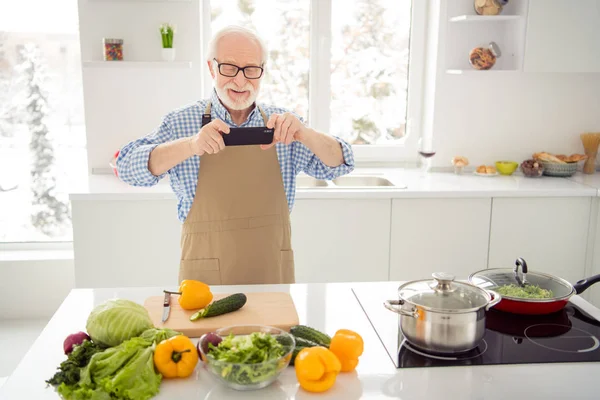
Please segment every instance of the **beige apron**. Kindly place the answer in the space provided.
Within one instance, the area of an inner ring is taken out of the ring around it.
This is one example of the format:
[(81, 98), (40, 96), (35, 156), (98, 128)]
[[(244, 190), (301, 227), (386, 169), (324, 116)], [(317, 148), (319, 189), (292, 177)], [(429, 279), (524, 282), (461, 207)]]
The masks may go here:
[[(182, 228), (179, 282), (185, 279), (199, 280), (210, 285), (291, 283), (295, 283), (294, 260), (291, 244), (291, 227), (288, 205), (284, 190), (282, 176), (275, 146), (263, 151), (259, 146), (229, 146), (216, 154), (202, 155), (194, 201)], [(206, 108), (202, 126), (210, 122), (210, 101)], [(259, 106), (265, 125), (268, 119)]]

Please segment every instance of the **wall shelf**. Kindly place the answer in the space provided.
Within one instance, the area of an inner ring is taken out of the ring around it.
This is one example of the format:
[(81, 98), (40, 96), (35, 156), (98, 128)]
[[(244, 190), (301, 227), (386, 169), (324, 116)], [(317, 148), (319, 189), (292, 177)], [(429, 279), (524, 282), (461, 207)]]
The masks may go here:
[(136, 2), (139, 3), (189, 3), (193, 1), (191, 0), (88, 0), (91, 2), (117, 3), (127, 3), (125, 2), (134, 3)]
[(447, 74), (458, 75), (471, 74), (469, 75), (478, 74), (482, 75), (488, 73), (501, 73), (520, 72), (520, 70), (512, 69), (495, 69), (485, 70), (465, 69), (447, 69), (446, 72)]
[(175, 61), (171, 62), (167, 61), (84, 61), (82, 65), (85, 68), (109, 68), (113, 69), (126, 68), (145, 68), (143, 69), (154, 68), (188, 69), (192, 67), (192, 61)]
[(449, 18), (449, 22), (490, 22), (513, 21), (524, 18), (519, 15), (499, 15), (493, 16), (471, 15), (460, 15)]

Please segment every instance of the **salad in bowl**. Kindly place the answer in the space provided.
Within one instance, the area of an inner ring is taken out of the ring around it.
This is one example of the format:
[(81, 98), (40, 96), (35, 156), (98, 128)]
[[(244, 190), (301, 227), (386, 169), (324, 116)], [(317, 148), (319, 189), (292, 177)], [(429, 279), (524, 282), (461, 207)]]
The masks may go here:
[(258, 325), (239, 325), (219, 329), (203, 335), (198, 342), (198, 351), (202, 360), (213, 375), (227, 386), (237, 390), (251, 390), (264, 388), (274, 382), (285, 368), (289, 365), (295, 345), (295, 340), (292, 335), (280, 329), (274, 327)]

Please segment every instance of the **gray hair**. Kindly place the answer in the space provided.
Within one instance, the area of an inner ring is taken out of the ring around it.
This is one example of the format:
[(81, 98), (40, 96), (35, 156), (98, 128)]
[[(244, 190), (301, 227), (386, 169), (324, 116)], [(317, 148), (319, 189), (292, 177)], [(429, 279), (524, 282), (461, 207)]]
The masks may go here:
[(240, 34), (256, 42), (260, 46), (262, 59), (261, 63), (265, 63), (268, 56), (268, 51), (265, 43), (256, 31), (250, 29), (239, 25), (229, 25), (218, 31), (211, 39), (208, 45), (207, 61), (211, 62), (216, 56), (218, 43), (220, 39), (229, 34)]

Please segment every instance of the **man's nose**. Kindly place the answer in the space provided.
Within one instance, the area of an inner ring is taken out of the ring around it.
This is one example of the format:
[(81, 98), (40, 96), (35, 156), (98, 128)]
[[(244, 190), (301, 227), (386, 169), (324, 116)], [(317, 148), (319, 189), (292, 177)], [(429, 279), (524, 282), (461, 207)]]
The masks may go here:
[(234, 79), (234, 81), (239, 88), (244, 87), (245, 83), (246, 83), (246, 79), (244, 75), (242, 70), (239, 70), (238, 73)]

